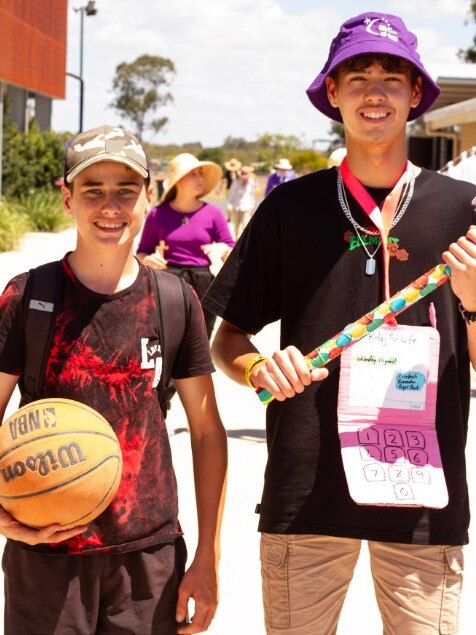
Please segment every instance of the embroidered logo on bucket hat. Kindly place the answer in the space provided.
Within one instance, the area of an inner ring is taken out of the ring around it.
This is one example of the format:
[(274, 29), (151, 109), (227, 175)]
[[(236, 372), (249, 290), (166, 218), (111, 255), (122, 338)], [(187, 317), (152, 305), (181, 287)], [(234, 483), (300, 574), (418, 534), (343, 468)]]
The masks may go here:
[(360, 55), (373, 54), (392, 55), (406, 60), (415, 66), (422, 76), (422, 97), (420, 102), (416, 107), (411, 109), (408, 117), (409, 121), (418, 118), (428, 110), (441, 92), (439, 87), (426, 71), (417, 52), (417, 37), (407, 29), (403, 21), (397, 16), (372, 12), (368, 12), (349, 19), (341, 25), (338, 35), (332, 41), (326, 63), (321, 71), (306, 91), (311, 103), (321, 112), (335, 121), (343, 122), (339, 109), (332, 106), (328, 100), (325, 79), (338, 66), (347, 60)]

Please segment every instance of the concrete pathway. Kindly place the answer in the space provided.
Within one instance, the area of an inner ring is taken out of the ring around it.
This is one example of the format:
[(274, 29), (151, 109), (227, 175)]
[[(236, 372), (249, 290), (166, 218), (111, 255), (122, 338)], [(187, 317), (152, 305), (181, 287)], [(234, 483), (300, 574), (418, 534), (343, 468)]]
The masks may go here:
[[(264, 408), (251, 390), (234, 384), (218, 371), (214, 377), (219, 408), (228, 433), (229, 445), (229, 481), (223, 528), (221, 574), (221, 602), (215, 619), (208, 632), (212, 635), (264, 635), (259, 568), (259, 536), (256, 529), (258, 519), (254, 512), (255, 505), (260, 499), (266, 455), (264, 428)], [(196, 544), (196, 525), (190, 441), (184, 413), (179, 400), (175, 398), (167, 420), (179, 489), (181, 522), (185, 532), (189, 550), (192, 555)], [(337, 635), (353, 635), (364, 632), (368, 635), (378, 635), (381, 631), (381, 623), (375, 602), (366, 549), (364, 547), (343, 610)], [(15, 274), (50, 260), (60, 258), (65, 252), (74, 248), (74, 228), (58, 234), (27, 234), (20, 251), (0, 254), (0, 285), (2, 289), (7, 281)], [(476, 536), (472, 531), (475, 543), (465, 548), (466, 570), (460, 635), (474, 635), (476, 619)], [(470, 490), (474, 508), (476, 508), (476, 478), (471, 459), (475, 453), (476, 444), (474, 428), (476, 424), (476, 410), (473, 403), (467, 454), (469, 468)], [(274, 323), (262, 331), (256, 338), (257, 347), (265, 354), (271, 353), (278, 346), (278, 326)], [(17, 409), (17, 396), (11, 401), (7, 414)], [(476, 383), (472, 394), (476, 395)], [(0, 587), (0, 603), (3, 595)]]

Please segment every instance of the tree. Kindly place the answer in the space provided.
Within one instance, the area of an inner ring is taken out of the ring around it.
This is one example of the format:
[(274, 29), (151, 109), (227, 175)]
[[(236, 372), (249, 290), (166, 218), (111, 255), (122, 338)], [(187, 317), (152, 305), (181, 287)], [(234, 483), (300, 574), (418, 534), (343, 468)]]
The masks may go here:
[(242, 137), (235, 137), (228, 135), (225, 139), (223, 143), (223, 147), (228, 151), (233, 151), (238, 149), (242, 150), (248, 148), (249, 144), (251, 143)]
[(211, 161), (223, 166), (225, 161), (225, 154), (223, 149), (219, 147), (211, 147), (209, 148), (205, 148), (201, 150), (197, 157), (201, 161)]
[[(476, 63), (476, 36), (474, 36), (473, 41), (473, 45), (469, 48), (465, 50), (464, 49), (460, 50), (458, 54), (461, 59), (466, 62), (471, 63)], [(473, 0), (470, 5), (470, 14), (472, 14), (472, 18), (475, 23), (476, 21), (476, 0)]]
[(291, 153), (296, 152), (303, 149), (303, 144), (301, 139), (295, 135), (285, 135), (281, 134), (263, 133), (256, 141), (256, 145), (258, 149), (257, 161), (271, 166), (281, 158), (288, 158)]
[(340, 147), (345, 147), (345, 139), (344, 128), (343, 124), (339, 122), (333, 121), (330, 128), (329, 132), (330, 136), (330, 143), (328, 149), (329, 154), (334, 150)]
[(300, 150), (290, 154), (289, 160), (297, 174), (304, 174), (326, 168), (327, 163), (327, 159), (319, 153), (311, 149)]
[(171, 84), (175, 72), (175, 66), (171, 60), (159, 56), (143, 55), (131, 63), (123, 62), (116, 67), (116, 73), (113, 79), (112, 91), (116, 94), (110, 105), (114, 108), (121, 118), (131, 120), (136, 134), (140, 140), (147, 129), (153, 130), (156, 134), (168, 121), (167, 117), (151, 118), (157, 110), (173, 100), (172, 95), (162, 90)]

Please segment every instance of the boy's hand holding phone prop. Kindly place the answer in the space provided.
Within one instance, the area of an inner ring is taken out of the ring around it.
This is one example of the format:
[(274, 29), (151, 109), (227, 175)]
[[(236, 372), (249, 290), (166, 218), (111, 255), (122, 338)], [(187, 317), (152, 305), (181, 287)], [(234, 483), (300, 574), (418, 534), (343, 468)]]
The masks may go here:
[[(449, 280), (451, 272), (449, 265), (441, 263), (392, 296), (389, 300), (383, 302), (374, 309), (354, 322), (349, 324), (340, 332), (317, 348), (310, 352), (306, 357), (309, 366), (313, 368), (319, 368), (324, 366), (330, 361), (341, 354), (343, 350), (349, 347), (383, 325), (391, 321), (399, 314)], [(266, 405), (274, 399), (273, 395), (263, 388), (258, 388), (256, 392), (261, 402)]]

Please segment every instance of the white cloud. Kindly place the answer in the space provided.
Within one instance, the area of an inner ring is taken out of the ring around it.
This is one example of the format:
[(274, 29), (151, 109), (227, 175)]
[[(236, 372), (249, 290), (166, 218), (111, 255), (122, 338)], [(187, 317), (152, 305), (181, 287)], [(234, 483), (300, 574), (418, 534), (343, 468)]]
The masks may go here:
[(468, 0), (398, 0), (390, 3), (397, 14), (403, 13), (407, 13), (411, 15), (424, 16), (428, 19), (433, 20), (439, 20), (451, 17), (463, 16), (469, 13), (469, 4)]
[[(141, 0), (133, 12), (131, 0), (97, 0), (98, 15), (84, 18), (85, 46), (85, 128), (116, 120), (117, 116), (107, 106), (111, 99), (110, 89), (116, 65), (124, 61), (130, 62), (143, 53), (168, 57), (176, 64), (177, 74), (171, 88), (175, 102), (165, 111), (170, 120), (165, 132), (158, 134), (154, 140), (158, 142), (182, 142), (199, 140), (205, 145), (219, 145), (227, 135), (252, 139), (264, 132), (303, 135), (309, 140), (326, 137), (329, 129), (329, 121), (312, 107), (304, 92), (325, 62), (330, 41), (349, 14), (339, 10), (338, 1), (319, 9), (314, 2), (302, 13), (285, 14), (278, 0), (171, 0), (166, 3), (155, 0)], [(416, 17), (408, 21), (419, 38), (422, 56), (432, 74), (442, 75), (439, 69), (444, 67), (446, 76), (457, 65), (456, 46), (447, 43), (444, 29), (418, 20), (420, 28), (415, 27)], [(78, 114), (78, 98), (77, 83), (71, 78), (68, 82), (68, 100), (54, 104), (54, 123), (56, 129), (76, 129)], [(79, 16), (70, 10), (68, 71), (78, 72)], [(467, 9), (466, 0), (432, 0), (431, 12), (443, 11), (446, 4), (456, 12), (462, 1)], [(426, 1), (413, 0), (412, 6), (419, 5), (421, 11), (430, 11)]]

